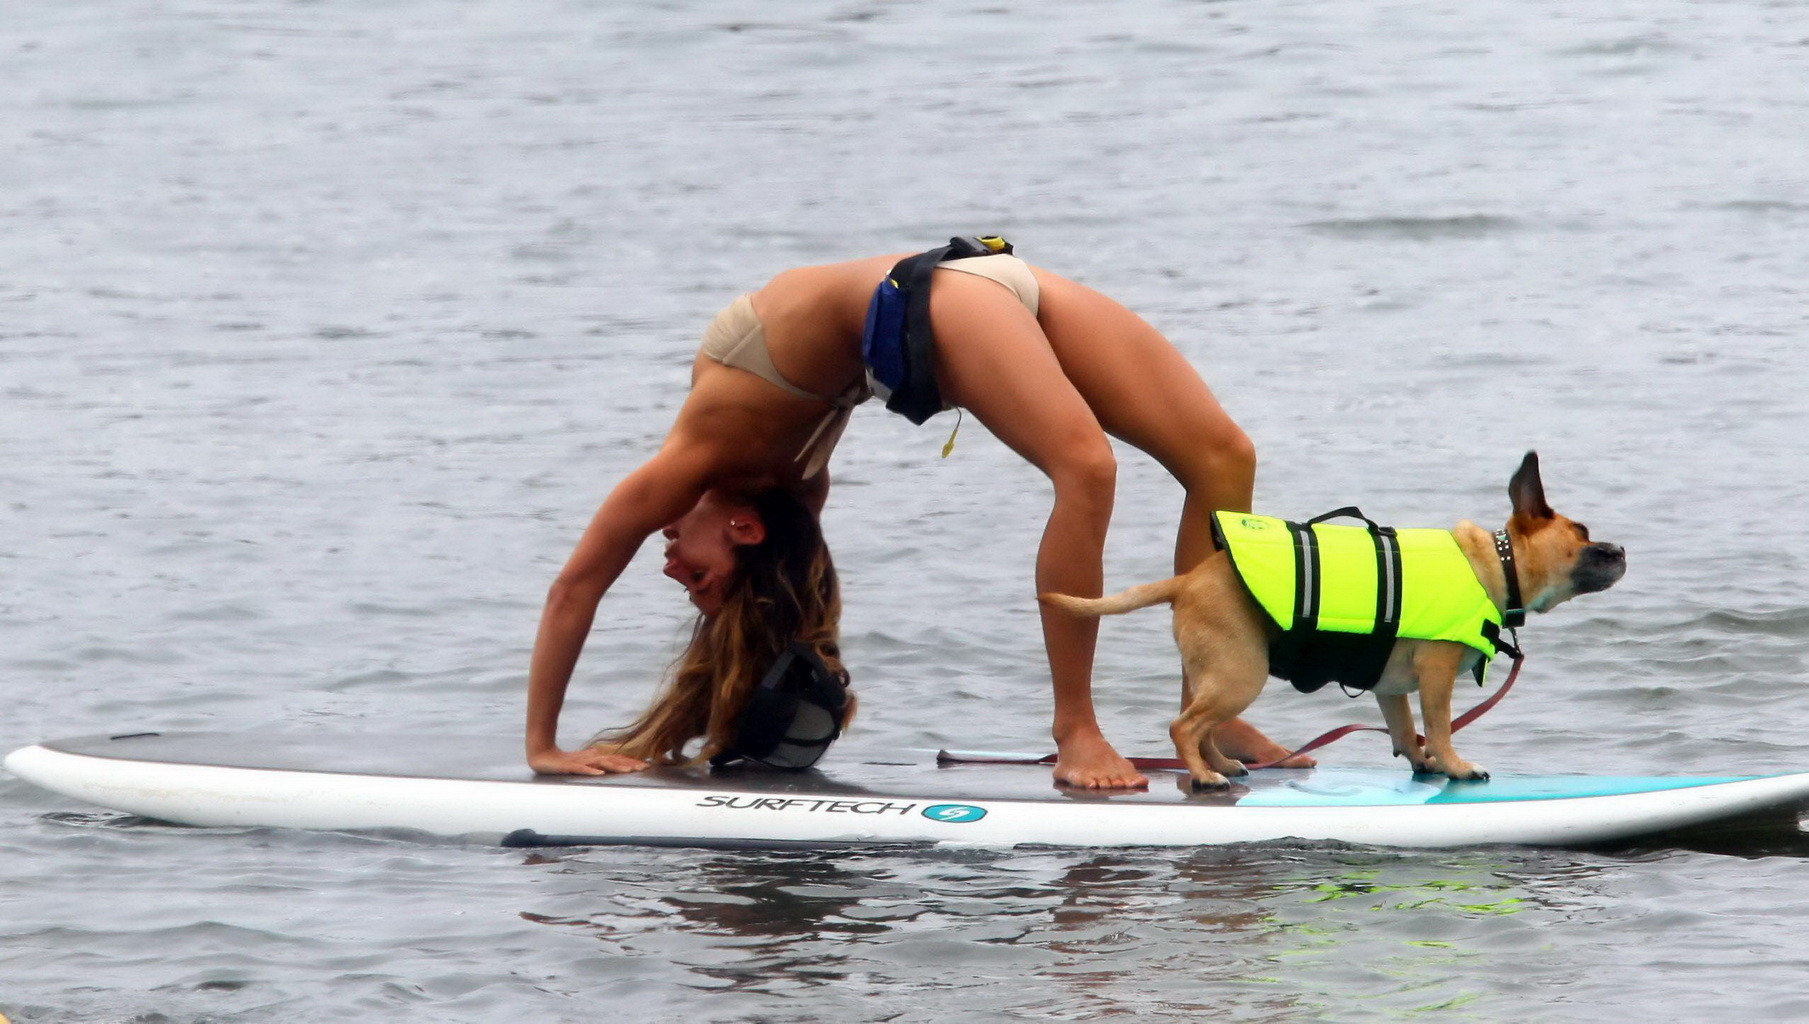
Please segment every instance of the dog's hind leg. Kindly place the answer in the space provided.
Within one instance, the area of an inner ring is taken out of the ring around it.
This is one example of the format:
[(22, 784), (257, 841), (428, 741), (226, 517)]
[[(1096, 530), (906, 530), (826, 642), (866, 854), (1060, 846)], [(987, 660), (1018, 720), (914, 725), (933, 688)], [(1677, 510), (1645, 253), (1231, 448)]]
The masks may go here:
[[(1214, 760), (1207, 755), (1208, 748), (1217, 754), (1216, 747), (1210, 744), (1210, 731), (1216, 723), (1212, 721), (1210, 702), (1196, 702), (1171, 723), (1169, 730), (1178, 758), (1187, 766), (1195, 790), (1227, 788), (1229, 784), (1226, 774), (1213, 766)], [(1216, 760), (1224, 761), (1222, 753)]]
[(1254, 658), (1238, 653), (1235, 647), (1220, 645), (1209, 658), (1204, 651), (1184, 649), (1186, 685), (1191, 698), (1169, 729), (1178, 756), (1188, 767), (1196, 790), (1228, 787), (1227, 776), (1242, 776), (1248, 770), (1239, 762), (1222, 754), (1212, 736), (1217, 727), (1237, 717), (1255, 700), (1267, 678), (1267, 663), (1259, 647)]

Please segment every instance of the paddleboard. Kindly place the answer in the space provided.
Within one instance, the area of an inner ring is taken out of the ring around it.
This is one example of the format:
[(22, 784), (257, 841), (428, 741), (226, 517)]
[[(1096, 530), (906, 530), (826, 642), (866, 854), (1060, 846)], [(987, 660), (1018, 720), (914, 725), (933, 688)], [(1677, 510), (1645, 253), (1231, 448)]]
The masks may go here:
[(1046, 766), (994, 764), (937, 765), (930, 755), (873, 761), (831, 756), (811, 771), (659, 769), (607, 777), (536, 777), (525, 765), (514, 738), (392, 735), (145, 733), (63, 739), (17, 749), (4, 762), (14, 775), (62, 795), (148, 818), (195, 826), (252, 826), (328, 830), (408, 830), (529, 845), (600, 844), (822, 848), (901, 845), (1116, 847), (1121, 846), (1201, 846), (1286, 840), (1327, 840), (1390, 847), (1446, 847), (1484, 844), (1593, 845), (1706, 826), (1761, 822), (1792, 827), (1809, 801), (1809, 773), (1734, 777), (1625, 777), (1499, 774), (1486, 782), (1456, 782), (1397, 769), (1337, 768), (1256, 771), (1225, 791), (1194, 793), (1184, 773), (1152, 772), (1149, 790), (1096, 793), (1054, 787)]

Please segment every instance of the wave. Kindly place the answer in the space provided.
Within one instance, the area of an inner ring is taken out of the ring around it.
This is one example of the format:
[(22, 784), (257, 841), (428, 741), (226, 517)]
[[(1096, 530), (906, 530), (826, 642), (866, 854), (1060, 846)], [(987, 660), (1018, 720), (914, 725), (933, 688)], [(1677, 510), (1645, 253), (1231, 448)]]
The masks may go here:
[(1515, 219), (1496, 215), (1474, 214), (1445, 217), (1422, 217), (1404, 216), (1329, 220), (1308, 222), (1303, 226), (1312, 231), (1347, 238), (1386, 238), (1420, 241), (1479, 238), (1503, 234), (1520, 229), (1523, 225)]

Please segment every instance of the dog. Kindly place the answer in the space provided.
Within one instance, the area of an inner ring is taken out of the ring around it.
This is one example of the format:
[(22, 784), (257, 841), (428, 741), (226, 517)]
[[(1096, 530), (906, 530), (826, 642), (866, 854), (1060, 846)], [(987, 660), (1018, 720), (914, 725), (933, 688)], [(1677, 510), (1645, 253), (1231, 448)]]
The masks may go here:
[[(1168, 730), (1181, 760), (1186, 764), (1196, 790), (1229, 787), (1227, 777), (1246, 774), (1245, 766), (1219, 752), (1213, 730), (1240, 714), (1256, 699), (1272, 670), (1271, 656), (1285, 632), (1239, 574), (1230, 552), (1222, 547), (1190, 572), (1095, 600), (1045, 592), (1040, 601), (1080, 617), (1110, 616), (1165, 602), (1173, 605), (1173, 631), (1183, 659), (1183, 709)], [(1513, 510), (1504, 531), (1495, 534), (1464, 519), (1449, 533), (1483, 589), (1474, 596), (1480, 607), (1484, 594), (1507, 627), (1520, 624), (1509, 597), (1519, 596), (1523, 609), (1543, 613), (1579, 594), (1603, 591), (1624, 577), (1626, 552), (1617, 545), (1591, 540), (1587, 527), (1554, 512), (1546, 501), (1536, 453), (1529, 451), (1508, 485)], [(1400, 637), (1376, 651), (1380, 672), (1373, 687), (1397, 756), (1406, 755), (1416, 773), (1443, 774), (1453, 779), (1486, 780), (1489, 773), (1457, 756), (1451, 740), (1451, 701), (1458, 674), (1479, 667), (1484, 654), (1474, 643)], [(1417, 690), (1425, 729), (1424, 745), (1417, 734), (1408, 695)], [(1446, 544), (1443, 531), (1410, 531)]]

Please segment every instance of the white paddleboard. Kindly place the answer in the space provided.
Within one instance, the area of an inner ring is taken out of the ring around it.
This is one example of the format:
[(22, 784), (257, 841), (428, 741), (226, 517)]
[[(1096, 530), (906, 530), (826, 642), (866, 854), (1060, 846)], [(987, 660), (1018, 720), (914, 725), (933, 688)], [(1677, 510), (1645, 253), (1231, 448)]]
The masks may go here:
[(939, 767), (926, 757), (913, 763), (850, 762), (831, 754), (816, 771), (660, 769), (609, 777), (535, 777), (511, 737), (149, 733), (67, 739), (21, 748), (7, 757), (4, 767), (21, 778), (74, 799), (154, 819), (196, 826), (254, 826), (330, 830), (405, 829), (445, 836), (502, 837), (513, 845), (572, 843), (826, 848), (853, 845), (1199, 846), (1284, 840), (1327, 840), (1392, 847), (1444, 847), (1483, 844), (1591, 845), (1707, 826), (1754, 823), (1791, 827), (1809, 802), (1809, 773), (1753, 777), (1638, 777), (1498, 775), (1486, 782), (1455, 782), (1398, 769), (1328, 768), (1256, 771), (1222, 792), (1194, 793), (1186, 775), (1154, 771), (1148, 791), (1085, 792), (1054, 787), (1046, 766), (986, 764)]

